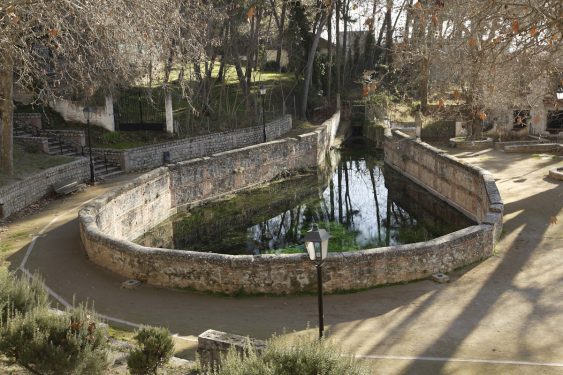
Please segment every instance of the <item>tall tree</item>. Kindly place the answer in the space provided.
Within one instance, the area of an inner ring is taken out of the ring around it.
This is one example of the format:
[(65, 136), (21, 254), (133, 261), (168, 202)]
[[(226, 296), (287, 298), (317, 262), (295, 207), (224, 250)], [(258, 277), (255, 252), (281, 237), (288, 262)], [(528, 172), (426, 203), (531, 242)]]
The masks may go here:
[(308, 53), (301, 101), (300, 115), (302, 119), (306, 119), (306, 115), (309, 91), (312, 77), (314, 60), (318, 46), (320, 37), (328, 18), (332, 11), (332, 3), (331, 1), (327, 7), (325, 1), (317, 1), (316, 8), (316, 21), (314, 26), (315, 34), (310, 48)]
[[(97, 92), (112, 92), (115, 87), (135, 82), (155, 60), (159, 66), (165, 66), (172, 55), (178, 61), (202, 54), (200, 39), (203, 17), (210, 5), (202, 0), (157, 0), (143, 3), (124, 0), (103, 1), (45, 0), (25, 1), (3, 0), (0, 9), (0, 55), (2, 59), (0, 67), (1, 87), (2, 135), (2, 148), (0, 164), (3, 171), (10, 173), (13, 169), (12, 131), (13, 91), (12, 82), (34, 93), (38, 102), (48, 102), (54, 98), (71, 96), (87, 98)], [(182, 35), (182, 39), (174, 39), (178, 35)]]

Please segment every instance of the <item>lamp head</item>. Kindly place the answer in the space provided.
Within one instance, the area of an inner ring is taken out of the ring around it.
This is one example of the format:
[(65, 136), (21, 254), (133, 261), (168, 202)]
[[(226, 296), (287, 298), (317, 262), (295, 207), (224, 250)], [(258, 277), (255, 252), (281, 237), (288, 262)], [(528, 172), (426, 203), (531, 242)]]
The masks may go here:
[(322, 261), (327, 258), (328, 252), (328, 241), (330, 237), (329, 233), (323, 229), (319, 229), (317, 224), (313, 223), (310, 231), (306, 234), (304, 238), (305, 242), (305, 247), (310, 259), (318, 262)]
[(87, 106), (85, 106), (83, 110), (84, 115), (87, 121), (89, 121), (91, 117), (91, 112), (92, 114), (93, 110), (91, 107)]

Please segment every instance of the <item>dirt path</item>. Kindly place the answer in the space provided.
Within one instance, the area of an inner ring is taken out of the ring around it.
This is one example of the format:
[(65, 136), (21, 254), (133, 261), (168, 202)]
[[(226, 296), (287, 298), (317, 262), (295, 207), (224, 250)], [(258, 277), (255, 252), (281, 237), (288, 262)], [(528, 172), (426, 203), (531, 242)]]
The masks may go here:
[[(325, 296), (325, 321), (333, 338), (342, 344), (344, 351), (371, 359), (370, 363), (382, 374), (406, 373), (413, 374), (461, 373), (562, 374), (563, 370), (563, 230), (563, 184), (546, 179), (548, 168), (563, 164), (560, 159), (488, 151), (456, 154), (460, 157), (493, 172), (505, 203), (504, 234), (493, 257), (477, 265), (451, 274), (451, 284), (439, 284), (426, 281), (375, 289), (359, 293)], [(286, 331), (303, 331), (308, 322), (315, 327), (317, 320), (316, 296), (262, 297), (227, 298), (182, 291), (166, 290), (144, 285), (134, 290), (121, 289), (123, 279), (88, 262), (81, 248), (76, 213), (83, 202), (123, 182), (116, 181), (111, 184), (95, 187), (64, 200), (53, 202), (41, 212), (9, 225), (7, 235), (24, 231), (37, 233), (52, 221), (48, 229), (37, 239), (29, 255), (29, 238), (7, 259), (17, 268), (28, 252), (27, 269), (39, 271), (45, 278), (47, 285), (67, 301), (95, 301), (95, 308), (102, 314), (136, 323), (167, 325), (172, 331), (192, 338), (209, 328), (262, 338)], [(186, 351), (193, 350), (194, 344), (187, 340)], [(557, 217), (559, 222), (550, 225), (550, 218)]]

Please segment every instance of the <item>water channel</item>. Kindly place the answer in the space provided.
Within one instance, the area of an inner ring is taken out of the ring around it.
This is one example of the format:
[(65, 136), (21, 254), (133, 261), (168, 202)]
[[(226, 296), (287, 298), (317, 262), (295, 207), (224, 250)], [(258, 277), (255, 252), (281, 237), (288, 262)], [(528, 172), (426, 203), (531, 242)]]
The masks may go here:
[(329, 252), (349, 251), (425, 241), (475, 224), (466, 217), (409, 180), (384, 165), (382, 152), (362, 143), (350, 144), (332, 157), (335, 168), (324, 175), (308, 175), (275, 182), (267, 186), (241, 193), (223, 200), (206, 204), (170, 218), (134, 241), (145, 246), (229, 254), (303, 253), (302, 237), (314, 221), (331, 233)]

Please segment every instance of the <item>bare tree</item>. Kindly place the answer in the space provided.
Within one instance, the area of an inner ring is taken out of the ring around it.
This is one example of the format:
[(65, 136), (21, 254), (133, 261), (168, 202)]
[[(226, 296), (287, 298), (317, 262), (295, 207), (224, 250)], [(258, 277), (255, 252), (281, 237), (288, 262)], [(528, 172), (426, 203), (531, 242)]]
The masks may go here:
[(172, 62), (184, 61), (203, 55), (201, 33), (209, 5), (202, 0), (183, 0), (139, 2), (124, 0), (101, 1), (67, 0), (50, 1), (46, 0), (2, 0), (0, 4), (0, 72), (2, 124), (2, 149), (0, 163), (1, 169), (11, 174), (13, 168), (12, 149), (13, 83), (35, 94), (37, 102), (47, 102), (57, 97), (87, 98), (98, 92), (105, 93), (112, 92), (115, 88), (136, 82), (151, 65), (170, 73)]
[[(489, 2), (456, 0), (452, 1), (420, 1), (412, 5), (412, 37), (403, 41), (394, 51), (399, 60), (395, 65), (402, 73), (416, 79), (423, 110), (428, 99), (432, 95), (438, 99), (439, 107), (447, 97), (459, 101), (459, 114), (472, 124), (474, 138), (480, 137), (481, 124), (487, 108), (504, 106), (509, 107), (523, 98), (534, 83), (560, 73), (562, 57), (561, 40), (563, 28), (560, 17), (562, 5), (558, 0), (504, 0)], [(538, 95), (537, 99), (540, 103), (543, 98)]]

